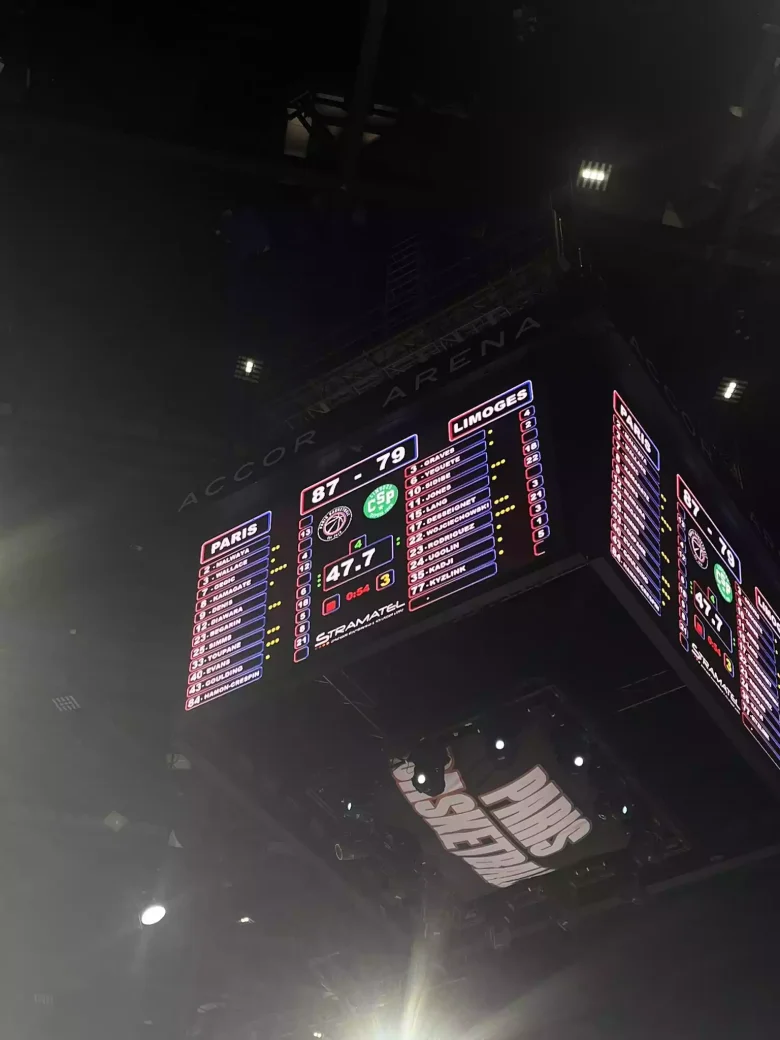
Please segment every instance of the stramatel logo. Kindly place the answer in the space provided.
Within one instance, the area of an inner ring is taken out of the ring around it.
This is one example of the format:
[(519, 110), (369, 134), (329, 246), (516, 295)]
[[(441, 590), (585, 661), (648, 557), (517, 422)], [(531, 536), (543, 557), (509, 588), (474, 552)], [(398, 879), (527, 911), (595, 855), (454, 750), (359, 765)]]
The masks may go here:
[(446, 851), (463, 859), (484, 881), (496, 887), (508, 887), (521, 880), (546, 874), (554, 869), (543, 862), (546, 858), (581, 840), (591, 832), (591, 823), (568, 800), (539, 764), (514, 781), (479, 796), (469, 794), (461, 775), (452, 762), (445, 773), (445, 787), (442, 794), (431, 798), (413, 785), (414, 765), (406, 761), (392, 772), (401, 793), (414, 810), (432, 829)]
[(328, 646), (404, 611), (405, 603), (397, 601), (392, 603), (386, 604), (362, 617), (336, 627), (325, 632), (318, 633), (315, 639), (315, 649)]

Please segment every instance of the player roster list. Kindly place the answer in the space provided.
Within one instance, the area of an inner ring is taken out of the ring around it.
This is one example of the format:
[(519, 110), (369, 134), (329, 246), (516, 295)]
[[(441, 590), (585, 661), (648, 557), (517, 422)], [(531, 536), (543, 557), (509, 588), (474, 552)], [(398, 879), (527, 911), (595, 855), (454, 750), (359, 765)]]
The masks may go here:
[(265, 512), (204, 542), (201, 547), (189, 671), (185, 707), (189, 710), (241, 687), (262, 677), (265, 646), (267, 603), (269, 582), (271, 513)]
[(775, 757), (780, 759), (780, 703), (778, 699), (778, 661), (777, 648), (780, 637), (780, 618), (759, 589), (755, 588), (755, 604), (751, 602), (741, 587), (737, 586), (736, 593), (738, 643), (739, 647), (741, 707), (744, 725), (761, 741), (771, 748)]
[(619, 394), (615, 390), (613, 397), (611, 514), (611, 554), (655, 612), (661, 615), (662, 599), (660, 452)]
[[(541, 448), (531, 381), (526, 381), (454, 417), (448, 422), (449, 446), (405, 468), (405, 496), (408, 590), (408, 609), (415, 612), (496, 575), (503, 539), (499, 518), (514, 511), (519, 500), (527, 510), (534, 556), (544, 555), (544, 544), (550, 532)], [(514, 478), (513, 494), (497, 495), (496, 482), (502, 483), (508, 458), (502, 453), (511, 449), (513, 439), (520, 450), (515, 455), (522, 464), (522, 473), (510, 470), (510, 480)]]

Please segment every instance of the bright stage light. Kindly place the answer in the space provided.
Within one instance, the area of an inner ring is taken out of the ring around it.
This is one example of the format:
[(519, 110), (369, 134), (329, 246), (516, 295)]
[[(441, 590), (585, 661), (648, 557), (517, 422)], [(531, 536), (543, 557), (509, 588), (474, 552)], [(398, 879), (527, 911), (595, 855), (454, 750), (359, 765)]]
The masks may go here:
[(140, 915), (140, 923), (145, 926), (150, 926), (160, 922), (166, 915), (166, 908), (160, 904), (152, 904), (144, 909)]
[(732, 405), (737, 404), (741, 401), (747, 386), (747, 381), (738, 378), (730, 377), (723, 377), (720, 382), (714, 395), (715, 399), (727, 402)]
[(584, 764), (585, 760), (583, 756), (578, 754), (574, 757), (573, 762), (576, 768), (581, 768)]
[(577, 178), (577, 188), (593, 189), (602, 191), (606, 190), (609, 182), (612, 170), (612, 165), (608, 163), (589, 161), (583, 161), (580, 165)]
[(503, 750), (505, 747), (505, 741), (501, 738), (496, 738), (494, 745), (497, 750)]

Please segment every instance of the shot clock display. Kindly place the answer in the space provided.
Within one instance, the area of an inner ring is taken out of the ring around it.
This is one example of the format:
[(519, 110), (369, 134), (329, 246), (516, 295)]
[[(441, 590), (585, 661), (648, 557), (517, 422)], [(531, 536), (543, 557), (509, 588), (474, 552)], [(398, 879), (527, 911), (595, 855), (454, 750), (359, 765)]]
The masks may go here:
[(610, 555), (667, 632), (738, 715), (745, 726), (775, 763), (780, 766), (780, 701), (777, 664), (780, 635), (780, 617), (756, 584), (747, 577), (738, 551), (714, 514), (717, 503), (705, 502), (694, 485), (671, 466), (667, 469), (663, 455), (641, 417), (617, 391), (613, 392), (613, 417)]
[(549, 563), (555, 523), (548, 503), (550, 474), (546, 464), (544, 419), (530, 379), (483, 398), (456, 398), (450, 411), (305, 487), (296, 494), (257, 504), (251, 516), (201, 545), (196, 606), (185, 707), (190, 710), (258, 680), (305, 677), (308, 669), (322, 670), (335, 653), (368, 652), (376, 634), (392, 633), (448, 606), (462, 604), (480, 590), (520, 577), (528, 569)]

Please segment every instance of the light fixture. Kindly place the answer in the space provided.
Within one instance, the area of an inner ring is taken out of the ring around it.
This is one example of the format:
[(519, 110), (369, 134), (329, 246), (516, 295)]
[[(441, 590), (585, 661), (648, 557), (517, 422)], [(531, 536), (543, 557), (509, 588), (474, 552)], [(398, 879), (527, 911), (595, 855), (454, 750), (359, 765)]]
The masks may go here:
[(347, 810), (347, 811), (351, 811), (352, 807), (352, 802), (350, 801), (348, 801), (346, 806)]
[(334, 851), (336, 857), (339, 862), (344, 862), (366, 858), (372, 854), (372, 847), (369, 842), (363, 839), (358, 839), (350, 841), (335, 842)]
[(416, 790), (425, 794), (429, 797), (436, 797), (444, 792), (445, 784), (445, 771), (449, 757), (447, 748), (443, 745), (425, 743), (411, 751), (410, 760), (413, 765), (412, 783)]
[(629, 806), (624, 804), (621, 811), (624, 816), (628, 815), (629, 811)]
[(313, 1031), (312, 1035), (315, 1039), (316, 1040), (322, 1040), (323, 1034), (321, 1031)]
[(65, 695), (52, 698), (52, 702), (57, 710), (61, 712), (65, 712), (79, 710), (81, 706), (80, 705), (76, 698), (71, 695)]
[(239, 356), (236, 363), (234, 374), (236, 378), (246, 382), (257, 383), (259, 379), (263, 365), (261, 360), (248, 356)]
[(503, 750), (505, 747), (505, 741), (501, 738), (497, 738), (494, 743), (494, 747), (498, 750)]
[(602, 162), (586, 161), (582, 161), (580, 165), (577, 180), (577, 187), (603, 191), (607, 189), (612, 170), (612, 164)]
[(714, 396), (715, 399), (734, 404), (738, 403), (741, 399), (747, 386), (747, 381), (738, 379), (733, 377), (723, 377), (720, 382)]
[(575, 767), (580, 768), (584, 765), (585, 761), (584, 757), (578, 753), (573, 760)]
[(247, 916), (243, 916), (239, 919), (238, 923), (243, 925), (256, 923), (251, 917)]
[(165, 907), (160, 904), (151, 904), (144, 909), (140, 915), (140, 923), (145, 926), (150, 926), (160, 922), (165, 917), (167, 912)]

